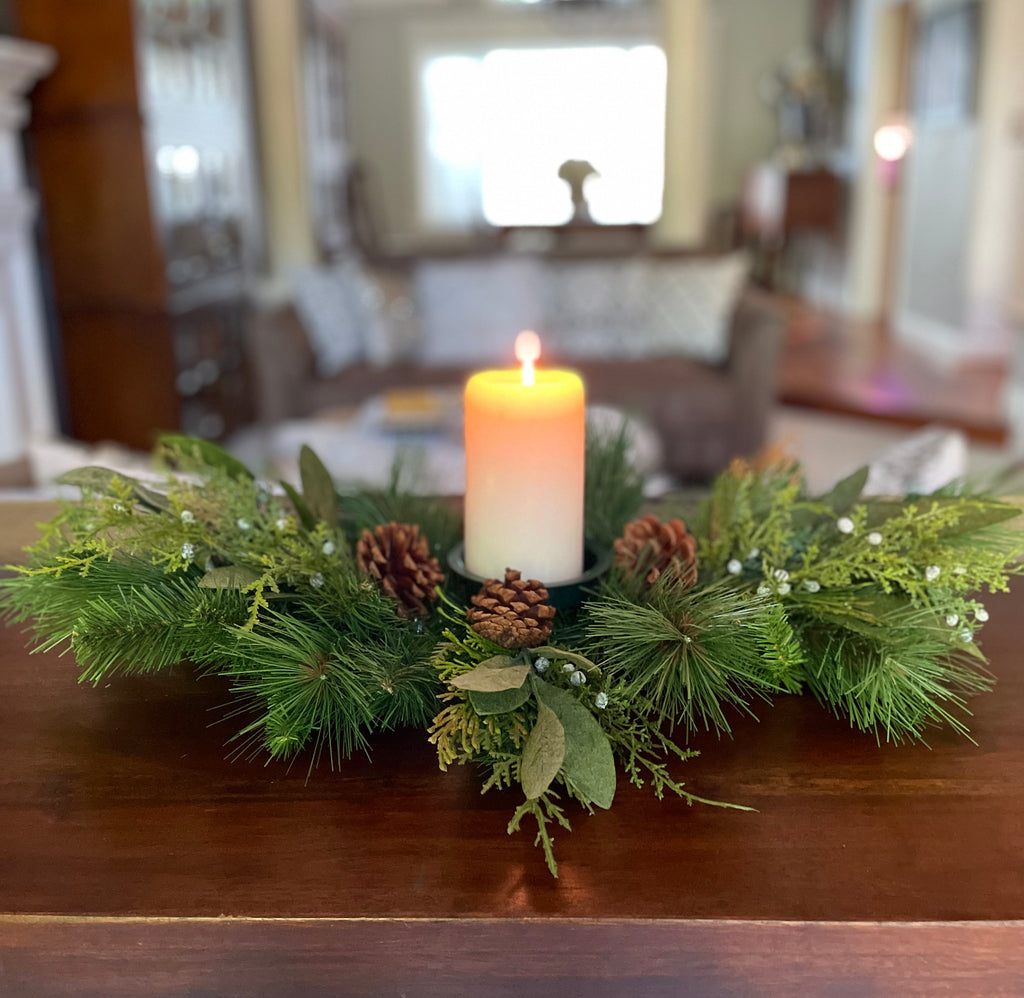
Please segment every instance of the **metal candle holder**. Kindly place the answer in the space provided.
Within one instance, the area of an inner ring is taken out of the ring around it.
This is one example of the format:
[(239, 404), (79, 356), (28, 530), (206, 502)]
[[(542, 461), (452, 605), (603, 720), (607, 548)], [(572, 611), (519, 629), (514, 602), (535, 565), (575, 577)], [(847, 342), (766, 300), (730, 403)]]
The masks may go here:
[[(548, 602), (557, 609), (565, 610), (575, 608), (585, 600), (587, 587), (596, 582), (609, 568), (611, 561), (611, 550), (584, 543), (584, 570), (580, 576), (554, 585), (545, 584), (549, 594)], [(449, 550), (447, 557), (447, 564), (451, 571), (466, 582), (475, 583), (479, 586), (488, 581), (483, 577), (470, 572), (465, 567), (464, 542), (459, 542)]]

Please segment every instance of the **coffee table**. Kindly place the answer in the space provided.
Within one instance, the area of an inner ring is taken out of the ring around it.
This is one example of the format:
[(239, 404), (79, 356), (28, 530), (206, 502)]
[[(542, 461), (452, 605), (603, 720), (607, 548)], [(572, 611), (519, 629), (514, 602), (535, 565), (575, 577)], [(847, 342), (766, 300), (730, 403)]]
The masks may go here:
[[(685, 805), (621, 785), (612, 811), (571, 815), (575, 831), (557, 836), (561, 878), (551, 879), (529, 834), (505, 835), (516, 793), (480, 793), (476, 774), (463, 768), (442, 775), (421, 731), (399, 732), (376, 739), (373, 763), (359, 756), (335, 773), (224, 759), (226, 686), (183, 667), (163, 675), (111, 680), (97, 689), (79, 685), (71, 658), (27, 654), (16, 628), (0, 629), (0, 994), (9, 995), (681, 995), (1018, 995), (1024, 993), (1024, 589), (993, 600), (983, 642), (999, 680), (996, 692), (974, 701), (976, 745), (940, 730), (927, 746), (890, 747), (851, 732), (807, 698), (783, 697), (757, 721), (736, 719), (733, 739), (698, 738), (703, 756), (674, 769), (698, 794), (752, 805), (756, 814)], [(0, 563), (10, 562), (50, 509), (37, 504), (0, 505)]]

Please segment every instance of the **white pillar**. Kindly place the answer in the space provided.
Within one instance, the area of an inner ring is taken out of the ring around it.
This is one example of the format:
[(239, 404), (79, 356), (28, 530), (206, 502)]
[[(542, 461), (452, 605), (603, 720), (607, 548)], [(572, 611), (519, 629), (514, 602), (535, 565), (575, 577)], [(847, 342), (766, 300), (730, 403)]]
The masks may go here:
[(31, 440), (52, 437), (57, 429), (55, 395), (43, 317), (33, 234), (36, 199), (26, 186), (19, 134), (29, 116), (23, 96), (36, 80), (50, 71), (56, 60), (54, 50), (38, 44), (0, 36), (0, 464), (22, 458)]

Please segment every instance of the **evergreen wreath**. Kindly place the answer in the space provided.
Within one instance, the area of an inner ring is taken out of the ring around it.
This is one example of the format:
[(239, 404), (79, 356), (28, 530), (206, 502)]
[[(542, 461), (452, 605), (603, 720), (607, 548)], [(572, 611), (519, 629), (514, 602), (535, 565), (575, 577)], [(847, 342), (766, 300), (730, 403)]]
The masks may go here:
[(585, 524), (589, 544), (614, 549), (614, 565), (578, 609), (552, 609), (543, 584), (511, 573), (474, 593), (442, 567), (462, 528), (454, 503), (413, 495), (398, 464), (387, 488), (339, 493), (323, 464), (308, 447), (300, 455), (301, 489), (258, 481), (251, 471), (210, 442), (179, 436), (163, 437), (155, 454), (165, 473), (158, 487), (97, 467), (77, 469), (62, 480), (81, 489), (81, 500), (65, 503), (0, 588), (0, 611), (9, 621), (28, 622), (35, 648), (72, 650), (84, 682), (169, 668), (184, 660), (228, 680), (237, 730), (230, 740), (232, 755), (290, 760), (305, 750), (311, 770), (325, 755), (333, 768), (379, 731), (410, 725), (425, 728), (442, 768), (471, 762), (484, 772), (483, 791), (520, 786), (525, 798), (508, 823), (511, 834), (531, 815), (549, 868), (557, 876), (551, 826), (570, 827), (563, 804), (572, 798), (587, 811), (612, 806), (618, 775), (692, 802), (738, 807), (695, 796), (670, 774), (669, 762), (694, 757), (686, 737), (701, 729), (729, 732), (729, 716), (780, 693), (809, 693), (851, 726), (888, 741), (923, 740), (930, 726), (946, 725), (968, 737), (966, 699), (993, 685), (975, 636), (989, 615), (976, 594), (1006, 590), (1023, 552), (1013, 504), (958, 484), (928, 496), (864, 497), (865, 468), (819, 498), (808, 497), (800, 467), (787, 459), (732, 463), (696, 510), (667, 520), (640, 513), (643, 483), (629, 464), (626, 434), (587, 433)]

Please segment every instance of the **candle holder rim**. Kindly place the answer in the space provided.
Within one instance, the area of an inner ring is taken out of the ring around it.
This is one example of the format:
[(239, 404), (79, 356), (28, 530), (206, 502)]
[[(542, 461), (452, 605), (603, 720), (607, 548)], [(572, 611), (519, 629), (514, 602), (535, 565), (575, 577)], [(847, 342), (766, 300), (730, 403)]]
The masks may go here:
[[(585, 540), (584, 545), (584, 571), (580, 576), (553, 584), (543, 583), (549, 592), (549, 602), (557, 608), (567, 608), (578, 605), (584, 598), (584, 587), (600, 578), (610, 567), (612, 556), (611, 549)], [(451, 571), (463, 579), (481, 584), (486, 583), (487, 578), (468, 571), (465, 566), (464, 549), (464, 541), (459, 541), (448, 550), (446, 561)]]

